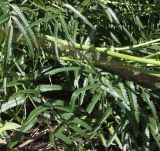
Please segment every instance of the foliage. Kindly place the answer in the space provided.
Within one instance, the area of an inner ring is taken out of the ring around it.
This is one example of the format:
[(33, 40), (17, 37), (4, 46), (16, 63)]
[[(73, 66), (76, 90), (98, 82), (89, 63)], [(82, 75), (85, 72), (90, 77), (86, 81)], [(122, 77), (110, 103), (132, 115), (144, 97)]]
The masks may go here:
[[(160, 97), (157, 93), (160, 89), (159, 71), (160, 61), (159, 29), (160, 9), (159, 1), (155, 0), (153, 2), (140, 0), (136, 1), (132, 0), (121, 1), (93, 0), (74, 1), (64, 0), (51, 1), (33, 0), (26, 0), (6, 1), (4, 0), (0, 2), (0, 50), (0, 81), (1, 85), (0, 92), (0, 142), (6, 142), (9, 150), (16, 148), (20, 138), (37, 124), (40, 118), (44, 118), (45, 122), (45, 129), (49, 130), (50, 135), (49, 138), (54, 150), (61, 148), (64, 150), (100, 150), (104, 149), (127, 150), (157, 150), (160, 146), (160, 136), (159, 101)], [(11, 132), (16, 136), (12, 138)]]

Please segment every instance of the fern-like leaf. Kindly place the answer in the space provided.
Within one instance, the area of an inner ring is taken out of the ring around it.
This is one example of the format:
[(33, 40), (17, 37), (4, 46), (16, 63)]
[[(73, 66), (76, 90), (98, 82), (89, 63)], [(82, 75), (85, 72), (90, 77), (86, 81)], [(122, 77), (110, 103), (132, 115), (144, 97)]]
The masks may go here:
[(45, 75), (49, 75), (49, 76), (62, 72), (66, 72), (73, 71), (80, 70), (80, 67), (66, 67), (62, 68), (59, 68), (55, 69), (45, 72)]
[(39, 87), (38, 87), (41, 92), (55, 91), (63, 90), (61, 89), (63, 88), (59, 85), (39, 85)]
[(17, 106), (25, 103), (26, 97), (23, 95), (19, 95), (19, 96), (13, 99), (9, 99), (8, 102), (3, 103), (0, 108), (0, 113), (7, 111), (9, 109)]
[(36, 47), (37, 48), (38, 48), (38, 44), (34, 34), (29, 25), (27, 20), (23, 14), (18, 6), (14, 4), (10, 5), (17, 14), (25, 26), (25, 27), (33, 41)]
[(144, 101), (148, 104), (149, 108), (151, 111), (156, 120), (158, 121), (158, 118), (156, 109), (154, 104), (150, 99), (149, 93), (148, 95), (145, 91), (143, 91), (142, 96)]
[(72, 95), (70, 103), (71, 107), (71, 113), (75, 107), (76, 100), (79, 95), (84, 92), (91, 89), (95, 89), (99, 87), (99, 84), (92, 84), (94, 85), (90, 85), (79, 89), (75, 91)]
[(133, 83), (134, 82), (128, 82), (129, 87), (128, 91), (130, 102), (131, 107), (131, 111), (132, 111), (134, 116), (135, 116), (136, 121), (139, 122), (139, 107), (137, 98), (136, 93), (135, 87)]
[(24, 26), (22, 24), (18, 19), (17, 17), (13, 16), (12, 17), (12, 18), (15, 22), (22, 33), (26, 40), (28, 44), (31, 51), (31, 54), (34, 58), (33, 46), (31, 41), (26, 31)]
[(85, 16), (84, 16), (77, 10), (69, 4), (64, 4), (64, 6), (71, 10), (79, 17), (88, 25), (94, 30), (95, 30), (95, 27), (89, 22)]

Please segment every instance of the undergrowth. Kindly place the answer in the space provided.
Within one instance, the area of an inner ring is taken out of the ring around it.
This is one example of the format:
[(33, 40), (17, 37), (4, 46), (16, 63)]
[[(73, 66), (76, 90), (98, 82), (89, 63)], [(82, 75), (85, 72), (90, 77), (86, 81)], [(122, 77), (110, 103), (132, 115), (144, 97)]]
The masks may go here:
[(160, 127), (159, 112), (160, 106), (159, 102), (160, 98), (160, 74), (159, 70), (160, 64), (160, 44), (159, 33), (160, 5), (159, 1), (136, 1), (132, 0), (120, 1), (94, 0), (72, 1), (66, 0), (60, 1), (25, 0), (9, 1), (1, 0), (0, 5), (0, 81), (1, 85), (0, 90), (0, 144), (6, 144), (8, 150), (13, 150), (17, 148), (20, 142), (21, 137), (27, 133), (38, 124), (41, 118), (45, 121), (42, 130), (49, 130), (49, 140), (54, 150), (145, 150), (143, 151), (158, 150), (160, 147)]

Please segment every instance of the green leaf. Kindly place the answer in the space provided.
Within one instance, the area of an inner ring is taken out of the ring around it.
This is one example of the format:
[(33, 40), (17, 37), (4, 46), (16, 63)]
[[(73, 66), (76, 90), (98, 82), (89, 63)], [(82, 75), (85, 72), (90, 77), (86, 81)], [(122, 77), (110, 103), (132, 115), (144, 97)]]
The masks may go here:
[(3, 112), (7, 111), (9, 109), (17, 106), (25, 103), (26, 97), (27, 96), (25, 96), (21, 94), (22, 95), (15, 96), (17, 97), (11, 98), (9, 99), (8, 102), (3, 103), (0, 108), (0, 113)]
[(85, 128), (89, 130), (93, 129), (92, 128), (89, 124), (88, 126), (88, 123), (87, 123), (81, 119), (76, 117), (71, 121), (71, 123), (78, 124)]
[(104, 147), (107, 148), (107, 142), (106, 144), (107, 141), (104, 135), (105, 134), (100, 133), (99, 136), (101, 140)]
[(27, 42), (31, 52), (31, 56), (33, 56), (34, 58), (33, 46), (31, 41), (24, 26), (23, 25), (18, 19), (17, 17), (12, 16), (12, 18), (15, 22), (22, 33), (25, 38)]
[(112, 38), (117, 44), (121, 44), (121, 43), (115, 35), (111, 32), (110, 33), (110, 34)]
[(25, 121), (20, 129), (21, 132), (27, 132), (37, 121), (37, 116), (43, 112), (47, 110), (47, 108), (43, 106), (39, 106), (35, 108), (29, 115)]
[(112, 136), (113, 134), (114, 136), (113, 140), (114, 138), (115, 140), (121, 150), (122, 148), (122, 144), (119, 138), (115, 132), (114, 128), (112, 127), (114, 126), (111, 126), (110, 125), (109, 130)]
[(36, 122), (38, 121), (37, 116), (43, 112), (44, 112), (48, 109), (47, 108), (43, 106), (39, 106), (31, 112), (25, 121), (22, 125), (20, 129), (19, 130), (20, 132), (24, 132), (22, 133), (17, 133), (17, 134), (14, 138), (8, 145), (10, 149), (14, 147), (19, 141), (23, 133), (26, 133), (29, 129), (33, 127)]
[(54, 133), (50, 133), (50, 137), (49, 138), (55, 150), (56, 151), (58, 151), (58, 148), (56, 143), (56, 139), (54, 135), (52, 134)]
[(92, 84), (94, 85), (87, 86), (79, 89), (75, 91), (72, 95), (70, 103), (71, 107), (71, 112), (74, 110), (77, 97), (83, 92), (91, 89), (95, 89), (100, 86), (98, 85), (100, 84)]
[(149, 93), (148, 95), (145, 91), (143, 91), (142, 96), (144, 101), (148, 104), (149, 108), (151, 111), (154, 117), (157, 121), (159, 121), (158, 118), (156, 109), (154, 104), (150, 99)]
[(73, 129), (73, 130), (83, 137), (86, 138), (88, 137), (86, 132), (76, 125), (72, 126), (71, 124), (69, 127), (69, 128)]
[(9, 19), (9, 15), (7, 14), (5, 14), (1, 16), (0, 19), (0, 25), (7, 21)]
[(45, 75), (51, 75), (49, 76), (54, 75), (58, 73), (64, 72), (75, 71), (80, 70), (80, 67), (65, 67), (63, 68), (59, 68), (51, 70), (47, 72), (45, 72)]
[(58, 17), (60, 18), (61, 23), (63, 30), (64, 31), (67, 38), (73, 45), (74, 43), (74, 42), (69, 33), (67, 24), (63, 16)]
[(66, 125), (59, 125), (61, 126), (57, 129), (59, 130), (55, 132), (54, 135), (55, 136), (59, 138), (61, 140), (67, 144), (72, 144), (72, 140), (70, 136), (67, 136), (63, 134), (63, 130), (64, 132), (67, 127)]
[(62, 86), (58, 85), (39, 85), (38, 87), (41, 92), (55, 91), (57, 91), (62, 90)]
[(85, 16), (84, 16), (77, 10), (69, 4), (65, 4), (63, 5), (71, 10), (79, 17), (88, 25), (94, 30), (95, 30), (95, 27), (89, 22)]
[(106, 11), (111, 14), (112, 17), (119, 26), (120, 24), (120, 23), (116, 15), (113, 10), (109, 7), (108, 6)]
[(21, 127), (19, 124), (12, 122), (5, 122), (5, 124), (1, 126), (0, 127), (0, 134), (1, 136), (3, 132), (10, 130), (16, 130)]
[(135, 90), (136, 92), (134, 84), (132, 82), (128, 82), (129, 87), (128, 92), (131, 105), (131, 111), (132, 111), (134, 116), (135, 116), (136, 121), (139, 122), (139, 107), (137, 98), (136, 94)]
[(117, 136), (118, 136), (118, 134), (122, 132), (122, 131), (128, 123), (128, 120), (124, 119), (122, 119), (120, 124), (116, 126), (118, 127), (114, 130), (114, 134), (111, 128), (110, 131), (111, 131), (111, 135), (107, 143), (108, 148), (111, 144), (112, 144), (115, 139), (119, 145), (120, 149), (122, 146), (120, 145), (122, 145), (120, 141), (119, 143), (119, 140)]
[(13, 4), (11, 5), (10, 5), (17, 14), (22, 21), (26, 28), (26, 29), (28, 32), (34, 43), (36, 47), (37, 48), (38, 48), (38, 44), (34, 34), (30, 27), (29, 26), (28, 22), (23, 14), (17, 5)]
[(154, 118), (150, 117), (149, 120), (149, 124), (151, 132), (151, 133), (159, 148), (160, 148), (160, 134), (158, 129), (158, 125), (156, 124), (156, 120)]
[(102, 124), (103, 123), (108, 119), (106, 118), (110, 118), (109, 117), (112, 113), (112, 108), (110, 107), (109, 106), (103, 115), (100, 119), (95, 129), (94, 130), (95, 133), (99, 128), (100, 130), (100, 128)]
[(7, 39), (8, 37), (7, 42), (7, 51), (5, 51), (5, 53), (4, 58), (5, 56), (4, 63), (4, 68), (6, 68), (12, 52), (12, 46), (13, 32), (13, 28), (11, 20), (9, 20), (8, 25), (9, 30), (8, 31), (8, 35)]
[(101, 94), (99, 93), (95, 95), (94, 95), (92, 99), (87, 108), (87, 111), (90, 115), (93, 110), (96, 104), (100, 99), (101, 98)]

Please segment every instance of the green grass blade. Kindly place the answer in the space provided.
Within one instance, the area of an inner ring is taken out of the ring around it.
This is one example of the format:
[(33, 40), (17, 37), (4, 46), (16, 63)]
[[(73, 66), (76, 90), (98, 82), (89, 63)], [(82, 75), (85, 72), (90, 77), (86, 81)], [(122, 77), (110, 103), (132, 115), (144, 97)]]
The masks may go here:
[(65, 4), (63, 5), (72, 11), (79, 17), (88, 25), (94, 30), (95, 30), (95, 27), (89, 22), (85, 16), (84, 16), (77, 10), (69, 4)]

